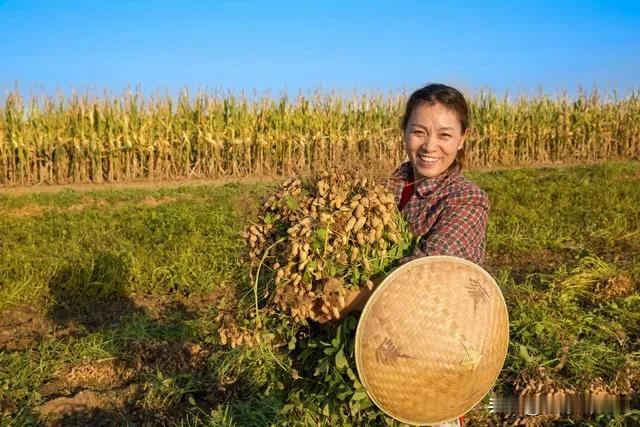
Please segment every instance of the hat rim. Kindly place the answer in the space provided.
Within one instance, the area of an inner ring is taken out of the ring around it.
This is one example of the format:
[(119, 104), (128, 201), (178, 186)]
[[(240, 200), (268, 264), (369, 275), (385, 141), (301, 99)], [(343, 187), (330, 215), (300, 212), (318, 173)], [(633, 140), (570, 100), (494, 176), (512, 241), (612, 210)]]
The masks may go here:
[(356, 365), (359, 380), (371, 401), (381, 410), (387, 415), (396, 420), (410, 425), (421, 426), (426, 426), (435, 425), (456, 419), (460, 416), (463, 415), (480, 403), (495, 384), (495, 380), (481, 396), (478, 400), (474, 402), (460, 414), (454, 417), (426, 423), (408, 419), (390, 413), (375, 399), (369, 391), (361, 373), (362, 371), (360, 356), (358, 349), (361, 348), (362, 334), (361, 320), (370, 312), (375, 294), (380, 292), (386, 288), (393, 279), (407, 269), (417, 264), (430, 263), (440, 261), (452, 261), (469, 265), (479, 270), (493, 285), (498, 291), (506, 317), (506, 342), (504, 354), (501, 358), (502, 362), (500, 366), (504, 366), (508, 352), (509, 342), (509, 323), (510, 325), (508, 310), (502, 291), (492, 276), (482, 267), (466, 259), (458, 257), (446, 255), (436, 255), (432, 256), (423, 257), (413, 260), (398, 267), (387, 276), (374, 291), (362, 311), (356, 331), (355, 344), (354, 348)]

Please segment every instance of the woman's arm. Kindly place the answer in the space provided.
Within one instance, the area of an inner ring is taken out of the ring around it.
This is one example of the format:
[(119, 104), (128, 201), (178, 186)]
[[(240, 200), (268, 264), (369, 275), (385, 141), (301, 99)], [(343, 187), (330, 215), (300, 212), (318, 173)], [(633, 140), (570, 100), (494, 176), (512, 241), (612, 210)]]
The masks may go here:
[[(456, 256), (480, 264), (484, 261), (485, 247), (485, 238), (489, 208), (489, 199), (481, 189), (473, 192), (462, 193), (451, 198), (430, 230), (424, 235), (415, 249), (413, 254), (401, 259), (400, 265), (423, 256), (443, 255)], [(381, 283), (384, 277), (379, 277), (374, 281), (374, 287), (370, 290), (365, 287), (347, 293), (345, 297), (345, 306), (340, 312), (340, 318), (354, 311), (361, 311), (377, 286)], [(317, 313), (323, 316), (318, 320), (323, 323), (334, 319), (332, 315)]]

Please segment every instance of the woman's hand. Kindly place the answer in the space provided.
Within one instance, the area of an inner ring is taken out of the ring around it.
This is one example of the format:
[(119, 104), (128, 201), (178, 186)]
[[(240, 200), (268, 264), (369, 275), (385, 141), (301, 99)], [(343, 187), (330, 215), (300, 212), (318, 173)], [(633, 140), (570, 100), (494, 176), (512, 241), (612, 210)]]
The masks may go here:
[(378, 277), (371, 279), (371, 283), (370, 287), (365, 286), (355, 289), (346, 291), (345, 298), (345, 304), (343, 308), (339, 310), (337, 318), (333, 313), (323, 313), (318, 307), (316, 310), (316, 320), (320, 323), (325, 323), (342, 318), (352, 312), (357, 311), (362, 311), (373, 292), (383, 280), (385, 276), (378, 276)]

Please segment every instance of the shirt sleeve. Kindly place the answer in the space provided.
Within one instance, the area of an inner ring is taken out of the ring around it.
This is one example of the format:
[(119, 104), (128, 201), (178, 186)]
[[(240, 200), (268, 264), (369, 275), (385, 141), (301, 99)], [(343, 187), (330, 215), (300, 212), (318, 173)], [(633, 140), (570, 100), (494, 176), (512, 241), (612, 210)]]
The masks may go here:
[(421, 238), (412, 255), (402, 259), (400, 263), (402, 264), (421, 257), (436, 255), (448, 255), (463, 258), (478, 264), (483, 264), (485, 253), (485, 239), (489, 208), (489, 200), (484, 191), (480, 190), (454, 196), (447, 204), (432, 227)]

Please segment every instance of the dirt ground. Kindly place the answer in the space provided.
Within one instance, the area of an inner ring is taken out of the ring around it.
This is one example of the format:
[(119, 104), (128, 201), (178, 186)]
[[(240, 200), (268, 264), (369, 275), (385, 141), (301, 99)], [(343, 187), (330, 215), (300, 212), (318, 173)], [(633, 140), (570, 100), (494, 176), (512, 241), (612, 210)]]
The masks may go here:
[[(23, 185), (16, 185), (0, 186), (0, 194), (15, 195), (38, 193), (52, 193), (66, 190), (81, 191), (92, 191), (106, 189), (116, 190), (121, 189), (136, 189), (173, 188), (185, 186), (220, 186), (231, 183), (250, 184), (270, 182), (286, 179), (283, 175), (267, 175), (265, 176), (239, 177), (227, 177), (207, 179), (179, 178), (167, 180), (159, 179), (131, 181), (122, 182), (100, 183), (59, 184)], [(466, 171), (477, 172), (483, 172), (509, 170), (524, 168), (560, 168), (605, 163), (601, 161), (595, 161), (589, 162), (581, 161), (579, 162), (552, 162), (533, 165), (513, 165), (507, 166), (473, 167), (464, 168)], [(638, 177), (628, 177), (633, 180)], [(615, 163), (608, 160), (606, 163)]]
[(182, 178), (169, 180), (152, 180), (100, 183), (61, 184), (47, 185), (49, 184), (35, 185), (13, 186), (0, 186), (0, 194), (15, 195), (19, 195), (37, 193), (53, 193), (68, 190), (83, 192), (102, 190), (135, 189), (175, 188), (186, 186), (220, 186), (232, 183), (247, 184), (254, 184), (266, 182), (272, 182), (285, 178), (281, 176), (262, 176), (258, 177), (248, 177), (244, 178), (234, 177), (230, 177), (211, 179), (186, 179)]
[[(172, 341), (133, 337), (118, 357), (88, 361), (80, 360), (64, 364), (47, 378), (38, 390), (43, 402), (32, 410), (40, 420), (49, 425), (115, 425), (126, 419), (135, 422), (149, 419), (149, 415), (138, 401), (144, 394), (145, 380), (159, 372), (186, 372), (195, 373), (204, 369), (213, 349), (208, 344), (185, 341)], [(42, 307), (24, 306), (4, 310), (0, 319), (0, 352), (16, 352), (41, 351), (39, 345), (46, 340), (62, 341), (85, 336), (90, 333), (116, 325), (126, 315), (130, 315), (133, 309), (145, 314), (151, 321), (163, 322), (177, 316), (183, 319), (195, 319), (212, 305), (218, 297), (211, 295), (178, 301), (164, 297), (130, 297), (131, 304), (124, 305), (117, 301), (99, 307), (91, 311), (55, 312)]]

